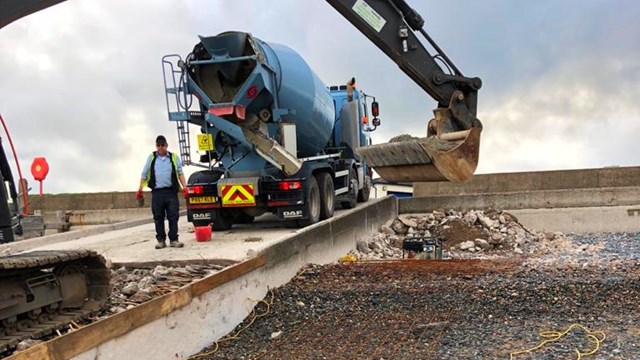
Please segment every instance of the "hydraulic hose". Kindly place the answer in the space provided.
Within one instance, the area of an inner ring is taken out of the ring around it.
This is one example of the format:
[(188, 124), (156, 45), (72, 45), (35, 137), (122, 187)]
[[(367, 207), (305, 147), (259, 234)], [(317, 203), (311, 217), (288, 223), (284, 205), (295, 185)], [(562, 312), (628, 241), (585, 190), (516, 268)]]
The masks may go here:
[(23, 198), (24, 207), (22, 216), (27, 216), (29, 212), (29, 207), (26, 189), (22, 189), (22, 180), (23, 178), (19, 161), (18, 160), (17, 152), (16, 152), (9, 132), (4, 119), (0, 113), (0, 121), (1, 121), (6, 134), (13, 154), (18, 172), (19, 178), (19, 188), (22, 194)]

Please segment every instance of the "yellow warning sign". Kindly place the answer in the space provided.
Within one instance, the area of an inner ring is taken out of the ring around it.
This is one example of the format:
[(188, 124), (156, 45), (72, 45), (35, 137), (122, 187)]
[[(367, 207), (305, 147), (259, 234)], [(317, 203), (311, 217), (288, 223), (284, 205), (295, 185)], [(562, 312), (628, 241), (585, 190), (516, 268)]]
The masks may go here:
[(198, 149), (201, 151), (210, 151), (214, 149), (212, 135), (210, 134), (199, 134), (197, 135), (198, 141)]

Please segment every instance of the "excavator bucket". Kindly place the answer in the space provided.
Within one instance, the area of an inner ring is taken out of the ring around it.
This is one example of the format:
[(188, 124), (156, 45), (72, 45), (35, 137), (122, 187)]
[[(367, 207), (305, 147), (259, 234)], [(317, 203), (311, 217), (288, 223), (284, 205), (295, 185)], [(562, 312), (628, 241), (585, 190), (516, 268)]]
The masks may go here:
[(465, 130), (435, 135), (417, 140), (393, 142), (365, 147), (357, 149), (357, 153), (385, 180), (391, 182), (436, 182), (441, 181), (460, 182), (469, 179), (474, 173), (478, 163), (481, 126)]

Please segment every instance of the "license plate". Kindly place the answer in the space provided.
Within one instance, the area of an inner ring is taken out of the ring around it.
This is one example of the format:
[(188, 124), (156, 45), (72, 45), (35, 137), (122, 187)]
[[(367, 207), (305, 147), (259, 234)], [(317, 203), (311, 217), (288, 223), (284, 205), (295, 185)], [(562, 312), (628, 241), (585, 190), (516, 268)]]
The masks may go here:
[(206, 196), (202, 197), (189, 197), (189, 199), (188, 199), (190, 204), (198, 204), (215, 203), (217, 202), (217, 198), (213, 196)]

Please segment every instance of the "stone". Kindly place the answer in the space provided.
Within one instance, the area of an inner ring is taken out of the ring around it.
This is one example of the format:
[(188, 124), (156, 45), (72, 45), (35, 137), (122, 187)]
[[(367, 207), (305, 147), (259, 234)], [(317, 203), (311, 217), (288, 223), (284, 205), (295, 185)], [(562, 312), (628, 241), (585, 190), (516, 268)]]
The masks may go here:
[(444, 219), (446, 216), (446, 214), (444, 212), (440, 211), (434, 211), (433, 214), (434, 218), (436, 221), (440, 221)]
[(137, 284), (138, 288), (140, 289), (144, 289), (149, 287), (156, 282), (156, 279), (154, 277), (150, 276), (145, 276), (147, 277), (143, 277)]
[(133, 282), (130, 282), (122, 288), (121, 293), (127, 296), (131, 296), (138, 292), (139, 289), (137, 283)]
[(399, 220), (406, 226), (411, 228), (415, 228), (419, 225), (418, 224), (415, 220), (408, 218), (403, 217), (399, 217)]
[(356, 249), (360, 252), (366, 254), (370, 253), (371, 251), (369, 244), (364, 240), (358, 240), (356, 244)]
[(35, 345), (43, 342), (42, 340), (26, 339), (28, 340), (24, 340), (17, 344), (16, 351), (21, 351), (26, 350), (26, 349)]
[(401, 221), (397, 219), (392, 223), (391, 228), (396, 234), (406, 234), (408, 227)]
[(474, 240), (476, 246), (481, 249), (487, 250), (493, 248), (493, 246), (487, 241), (483, 239), (479, 239), (479, 238)]
[(470, 212), (464, 215), (466, 216), (463, 217), (463, 221), (468, 224), (470, 225), (474, 225), (478, 219), (478, 216), (474, 213)]
[(161, 276), (165, 276), (169, 274), (171, 272), (167, 268), (161, 265), (159, 265), (153, 270), (152, 274), (156, 277)]
[(489, 218), (490, 217), (480, 215), (479, 217), (478, 215), (478, 219), (483, 226), (488, 229), (492, 228), (494, 225), (494, 221)]
[(475, 243), (472, 241), (465, 241), (459, 245), (459, 248), (462, 250), (467, 250), (475, 247)]
[(391, 235), (395, 234), (394, 230), (389, 226), (385, 225), (382, 225), (380, 231), (384, 234)]

